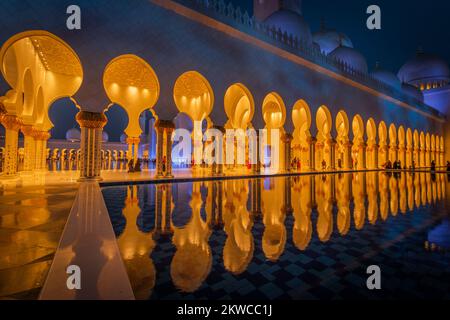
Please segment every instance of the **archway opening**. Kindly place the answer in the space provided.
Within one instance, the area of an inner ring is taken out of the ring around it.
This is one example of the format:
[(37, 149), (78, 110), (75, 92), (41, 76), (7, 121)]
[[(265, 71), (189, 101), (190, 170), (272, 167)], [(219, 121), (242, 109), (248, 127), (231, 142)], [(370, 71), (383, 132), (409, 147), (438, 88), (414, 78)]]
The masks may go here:
[(246, 171), (247, 166), (244, 163), (238, 164), (238, 150), (245, 150), (245, 163), (249, 163), (249, 147), (248, 140), (244, 138), (246, 137), (245, 130), (246, 130), (252, 127), (251, 121), (252, 121), (255, 109), (253, 97), (248, 89), (242, 83), (237, 83), (230, 86), (227, 90), (224, 97), (224, 108), (228, 119), (224, 129), (235, 129), (234, 146), (234, 164), (230, 165), (234, 169), (238, 167), (242, 170)]
[(329, 110), (326, 106), (320, 106), (317, 111), (316, 116), (317, 137), (316, 150), (316, 170), (326, 170), (331, 168), (332, 154), (331, 140), (332, 118), (331, 114)]
[(386, 125), (384, 121), (381, 121), (378, 127), (379, 146), (378, 159), (378, 163), (379, 167), (385, 167), (386, 164), (388, 160), (388, 156), (387, 135), (387, 129)]
[(262, 109), (263, 117), (267, 131), (267, 139), (264, 151), (264, 158), (263, 165), (273, 171), (284, 170), (284, 161), (285, 157), (284, 148), (284, 144), (282, 141), (282, 137), (284, 134), (284, 128), (283, 128), (286, 118), (286, 110), (285, 105), (281, 97), (277, 93), (271, 92), (264, 98)]
[(113, 170), (125, 170), (127, 167), (127, 145), (126, 140), (127, 136), (124, 132), (129, 122), (129, 118), (125, 109), (120, 104), (111, 104), (105, 113), (108, 118), (108, 121), (103, 130), (108, 133), (108, 143), (103, 143), (102, 146), (104, 150), (109, 150), (111, 151), (107, 159), (103, 159), (107, 162), (106, 169)]
[(352, 122), (353, 143), (352, 154), (352, 163), (353, 163), (352, 167), (357, 170), (364, 169), (365, 165), (364, 157), (365, 159), (364, 130), (364, 124), (362, 119), (360, 115), (354, 115)]
[(367, 142), (366, 157), (366, 165), (368, 169), (376, 169), (377, 167), (377, 152), (376, 147), (377, 143), (376, 138), (377, 140), (377, 130), (375, 122), (373, 118), (369, 118), (366, 125)]
[(391, 163), (394, 163), (397, 159), (397, 132), (396, 128), (394, 124), (391, 124), (389, 128), (389, 156), (388, 158)]
[(342, 110), (337, 113), (336, 119), (336, 130), (337, 134), (336, 141), (335, 157), (336, 161), (336, 168), (339, 170), (346, 169), (350, 169), (349, 146), (349, 122), (347, 114)]
[(198, 166), (203, 164), (203, 139), (202, 122), (208, 117), (212, 110), (214, 103), (214, 96), (212, 88), (206, 78), (196, 71), (189, 71), (184, 73), (176, 80), (173, 94), (175, 103), (179, 111), (185, 113), (190, 117), (194, 124), (193, 137), (193, 161), (196, 166), (194, 168), (199, 170)]
[(310, 132), (311, 122), (311, 117), (310, 108), (304, 100), (299, 100), (293, 105), (292, 115), (292, 119), (294, 126), (293, 138), (292, 145), (292, 151), (293, 169), (297, 171), (306, 171), (310, 170), (311, 166), (311, 151), (310, 140), (311, 136)]

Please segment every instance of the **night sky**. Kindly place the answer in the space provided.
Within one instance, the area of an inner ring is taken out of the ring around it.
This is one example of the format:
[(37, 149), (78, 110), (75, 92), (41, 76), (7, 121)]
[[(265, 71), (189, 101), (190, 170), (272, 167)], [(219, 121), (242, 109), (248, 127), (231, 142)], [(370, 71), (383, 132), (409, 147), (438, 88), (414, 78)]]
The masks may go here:
[[(378, 60), (382, 67), (396, 73), (406, 60), (413, 56), (420, 46), (425, 52), (434, 53), (450, 62), (450, 0), (431, 0), (427, 1), (407, 0), (303, 0), (303, 14), (313, 32), (320, 30), (320, 21), (324, 18), (327, 28), (338, 30), (348, 35), (357, 49), (367, 58), (370, 70)], [(382, 30), (373, 31), (366, 29), (366, 21), (368, 16), (366, 12), (367, 7), (373, 4), (380, 6), (382, 14)], [(246, 9), (252, 15), (253, 0), (231, 0), (234, 4)]]
[[(407, 60), (414, 56), (418, 48), (422, 47), (425, 52), (434, 53), (450, 62), (450, 43), (449, 39), (450, 21), (448, 17), (450, 13), (450, 0), (432, 0), (426, 1), (408, 0), (303, 0), (303, 13), (313, 32), (320, 30), (321, 19), (325, 21), (327, 28), (335, 29), (348, 35), (356, 48), (367, 58), (369, 68), (373, 69), (375, 62), (379, 61), (382, 67), (396, 73)], [(75, 107), (67, 108), (67, 104), (71, 104), (70, 100), (56, 102), (50, 110), (50, 119), (58, 118), (58, 123), (65, 123), (67, 126), (57, 126), (52, 131), (52, 136), (56, 138), (64, 138), (66, 130), (77, 125), (74, 120), (74, 116), (78, 111)], [(118, 141), (121, 134), (127, 123), (126, 113), (118, 107), (113, 107), (107, 113), (108, 117), (115, 126), (109, 125), (104, 129), (110, 134), (110, 141)], [(366, 28), (367, 17), (366, 10), (371, 3), (380, 6), (382, 13), (382, 30), (372, 31)], [(230, 0), (253, 15), (253, 0)], [(62, 122), (60, 118), (64, 118)]]

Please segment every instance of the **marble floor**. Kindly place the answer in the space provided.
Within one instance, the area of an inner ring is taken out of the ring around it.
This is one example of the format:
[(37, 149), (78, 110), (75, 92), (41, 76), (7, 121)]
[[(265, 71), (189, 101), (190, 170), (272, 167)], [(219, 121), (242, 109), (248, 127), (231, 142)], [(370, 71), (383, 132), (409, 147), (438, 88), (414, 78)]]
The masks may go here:
[(20, 181), (2, 183), (0, 191), (0, 299), (36, 299), (44, 282), (51, 264), (78, 188), (78, 184), (66, 180), (64, 186), (57, 184), (46, 184), (38, 179), (34, 179), (30, 178)]

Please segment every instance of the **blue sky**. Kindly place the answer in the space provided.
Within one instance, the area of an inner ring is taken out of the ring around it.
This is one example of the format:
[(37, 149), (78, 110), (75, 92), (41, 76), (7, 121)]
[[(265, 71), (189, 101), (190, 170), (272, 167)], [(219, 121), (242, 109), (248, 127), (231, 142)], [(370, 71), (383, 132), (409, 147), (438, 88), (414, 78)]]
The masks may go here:
[[(384, 68), (397, 72), (403, 63), (415, 54), (419, 46), (423, 47), (424, 51), (436, 54), (450, 61), (450, 0), (431, 0), (427, 1), (405, 0), (303, 0), (303, 13), (305, 18), (310, 24), (312, 31), (317, 31), (320, 27), (320, 21), (324, 19), (328, 27), (344, 32), (351, 38), (356, 48), (362, 52), (367, 59), (371, 69), (378, 60)], [(367, 7), (373, 4), (380, 6), (382, 13), (382, 31), (371, 31), (366, 28), (366, 20), (368, 16), (366, 12)], [(253, 0), (231, 0), (234, 4), (239, 5), (252, 13)]]

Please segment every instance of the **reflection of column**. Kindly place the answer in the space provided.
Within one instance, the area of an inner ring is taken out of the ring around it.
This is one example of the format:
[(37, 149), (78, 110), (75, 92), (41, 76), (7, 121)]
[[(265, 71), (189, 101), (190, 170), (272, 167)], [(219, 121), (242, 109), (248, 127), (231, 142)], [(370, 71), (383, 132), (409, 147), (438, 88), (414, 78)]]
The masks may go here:
[(251, 201), (251, 211), (254, 216), (259, 216), (261, 213), (261, 180), (259, 179), (252, 179), (251, 182), (251, 195), (250, 193)]
[(81, 157), (80, 180), (100, 180), (101, 160), (102, 131), (107, 122), (107, 117), (102, 113), (97, 113), (84, 111), (80, 111), (76, 116), (76, 120), (80, 126), (81, 130)]
[(291, 178), (289, 177), (287, 177), (284, 179), (285, 183), (285, 187), (284, 185), (285, 190), (284, 195), (285, 195), (284, 204), (284, 208), (283, 208), (286, 215), (291, 214), (293, 211), (291, 200)]
[(291, 144), (293, 137), (291, 134), (287, 133), (283, 136), (283, 140), (285, 149), (285, 170), (288, 172), (290, 172), (291, 168)]
[(23, 133), (24, 137), (24, 171), (29, 172), (33, 171), (35, 167), (36, 158), (35, 150), (36, 146), (35, 145), (35, 129), (30, 125), (24, 125), (21, 129)]
[(17, 173), (18, 159), (18, 132), (23, 122), (16, 116), (10, 115), (5, 115), (1, 118), (1, 122), (5, 128), (5, 156), (3, 173), (2, 177), (7, 178), (11, 178), (15, 177)]

